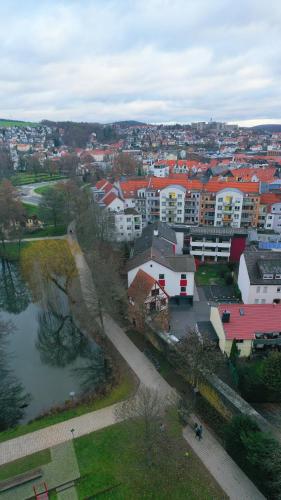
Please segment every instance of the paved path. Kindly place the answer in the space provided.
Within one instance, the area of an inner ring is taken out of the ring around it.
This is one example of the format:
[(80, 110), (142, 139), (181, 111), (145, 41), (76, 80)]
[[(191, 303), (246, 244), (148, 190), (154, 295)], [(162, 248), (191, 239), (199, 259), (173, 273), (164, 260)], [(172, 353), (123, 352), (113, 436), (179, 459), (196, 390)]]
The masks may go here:
[[(202, 441), (198, 441), (195, 437), (193, 429), (189, 426), (186, 426), (183, 431), (183, 435), (186, 440), (193, 450), (231, 500), (265, 500), (265, 498), (232, 459), (209, 431), (204, 426), (203, 431), (203, 437)], [(196, 416), (196, 420), (199, 424), (201, 422)]]

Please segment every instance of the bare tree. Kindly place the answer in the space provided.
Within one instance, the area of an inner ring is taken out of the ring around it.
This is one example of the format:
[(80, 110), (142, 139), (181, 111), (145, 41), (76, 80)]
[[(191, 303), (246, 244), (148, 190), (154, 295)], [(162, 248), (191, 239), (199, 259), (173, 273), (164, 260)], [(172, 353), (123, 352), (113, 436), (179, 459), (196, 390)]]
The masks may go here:
[(191, 384), (195, 388), (197, 388), (200, 380), (207, 374), (213, 373), (219, 369), (223, 362), (222, 354), (215, 343), (205, 338), (201, 337), (199, 333), (194, 329), (188, 332), (187, 336), (182, 339), (177, 345), (177, 347), (172, 356), (175, 364), (177, 365), (179, 371)]

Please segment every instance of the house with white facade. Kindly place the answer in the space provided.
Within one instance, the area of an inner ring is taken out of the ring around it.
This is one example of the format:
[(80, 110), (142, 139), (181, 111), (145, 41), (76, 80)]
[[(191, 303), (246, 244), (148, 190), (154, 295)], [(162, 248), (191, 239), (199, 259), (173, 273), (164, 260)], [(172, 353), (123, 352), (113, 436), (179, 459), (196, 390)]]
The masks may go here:
[(142, 232), (142, 218), (140, 214), (136, 210), (127, 208), (123, 212), (119, 212), (115, 214), (115, 218), (116, 240), (119, 241), (133, 241), (141, 236)]
[(234, 227), (240, 227), (241, 225), (242, 210), (243, 204), (243, 194), (240, 190), (233, 188), (227, 188), (220, 191), (216, 194), (215, 213), (214, 225), (219, 226), (228, 225)]
[(177, 185), (170, 185), (160, 191), (160, 219), (162, 222), (175, 223), (184, 223), (185, 205), (185, 196), (186, 190), (183, 186)]
[(169, 297), (186, 297), (192, 304), (194, 292), (194, 280), (195, 266), (194, 257), (190, 255), (176, 255), (176, 246), (177, 242), (175, 232), (165, 224), (155, 223), (144, 229), (142, 237), (136, 240), (133, 255), (127, 264), (128, 280), (128, 288), (135, 278), (140, 269), (156, 280)]
[(273, 203), (270, 207), (269, 213), (267, 213), (265, 224), (265, 228), (274, 230), (276, 232), (281, 233), (281, 202), (277, 203)]
[(246, 304), (281, 304), (281, 252), (269, 250), (268, 251), (257, 250), (247, 251), (241, 255), (239, 266), (238, 285), (241, 292), (243, 302)]

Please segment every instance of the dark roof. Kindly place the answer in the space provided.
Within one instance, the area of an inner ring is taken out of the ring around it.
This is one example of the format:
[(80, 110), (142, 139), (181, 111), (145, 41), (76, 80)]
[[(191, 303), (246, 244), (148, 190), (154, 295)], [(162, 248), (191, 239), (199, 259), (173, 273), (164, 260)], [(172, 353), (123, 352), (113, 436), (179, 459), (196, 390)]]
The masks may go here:
[(127, 215), (140, 215), (135, 209), (131, 208), (125, 208), (124, 210), (124, 214)]
[(281, 265), (281, 253), (272, 251), (245, 251), (244, 255), (247, 268), (251, 285), (258, 284), (270, 285), (281, 284), (281, 279), (263, 279), (263, 276), (261, 270), (268, 265), (272, 268), (273, 265), (279, 268)]
[(155, 247), (151, 247), (143, 252), (138, 254), (130, 259), (127, 264), (127, 271), (129, 271), (151, 260), (152, 260), (163, 266), (176, 272), (195, 272), (196, 269), (194, 257), (191, 255), (172, 255), (167, 256), (162, 253)]
[(239, 235), (243, 235), (247, 236), (248, 232), (247, 228), (222, 227), (210, 226), (199, 226), (197, 227), (190, 227), (190, 234), (193, 235), (216, 235), (221, 236), (225, 235), (228, 236), (232, 236), (236, 234)]
[(176, 272), (195, 272), (196, 270), (195, 261), (193, 256), (191, 255), (175, 255), (173, 256), (165, 257), (165, 259), (173, 270)]
[[(142, 252), (147, 249), (154, 245), (156, 240), (166, 240), (173, 244), (177, 243), (175, 231), (170, 227), (166, 224), (160, 222), (156, 222), (148, 225), (145, 229), (144, 227), (141, 237), (136, 240), (134, 246), (134, 256), (138, 253)], [(154, 236), (154, 231), (158, 231), (158, 236)]]

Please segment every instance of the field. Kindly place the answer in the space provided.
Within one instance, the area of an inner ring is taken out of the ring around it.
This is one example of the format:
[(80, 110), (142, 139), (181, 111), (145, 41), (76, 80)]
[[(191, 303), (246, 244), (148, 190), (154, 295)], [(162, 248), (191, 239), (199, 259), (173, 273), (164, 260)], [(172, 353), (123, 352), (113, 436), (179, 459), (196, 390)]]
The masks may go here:
[[(225, 498), (222, 492), (203, 465), (189, 448), (181, 436), (181, 426), (175, 421), (173, 429), (173, 433), (180, 441), (179, 453), (183, 453), (185, 465), (181, 473), (181, 480), (173, 479), (175, 474), (170, 474), (170, 480), (167, 489), (167, 481), (163, 481), (163, 476), (148, 474), (139, 463), (138, 454), (132, 445), (132, 427), (125, 423), (118, 424), (74, 440), (75, 449), (80, 471), (81, 477), (76, 483), (79, 499), (96, 498), (122, 500), (128, 498), (141, 499), (145, 498), (167, 500), (171, 498), (178, 500), (185, 498), (192, 500), (212, 500)], [(173, 468), (173, 459), (167, 467)]]
[(52, 181), (64, 179), (67, 178), (63, 175), (58, 174), (54, 174), (50, 175), (48, 172), (42, 173), (34, 174), (30, 172), (20, 172), (11, 177), (11, 181), (15, 186), (19, 186), (28, 184), (32, 184), (41, 182), (46, 181)]
[(50, 451), (47, 449), (9, 463), (4, 465), (0, 466), (0, 481), (7, 479), (16, 475), (18, 475), (39, 467), (51, 461)]
[(52, 189), (52, 186), (50, 185), (45, 185), (47, 186), (42, 186), (34, 189), (34, 192), (38, 194), (42, 195), (46, 193), (51, 189)]
[(23, 121), (11, 120), (0, 119), (0, 127), (11, 127), (15, 126), (20, 127), (35, 127), (40, 126), (40, 124), (35, 122), (27, 122)]

